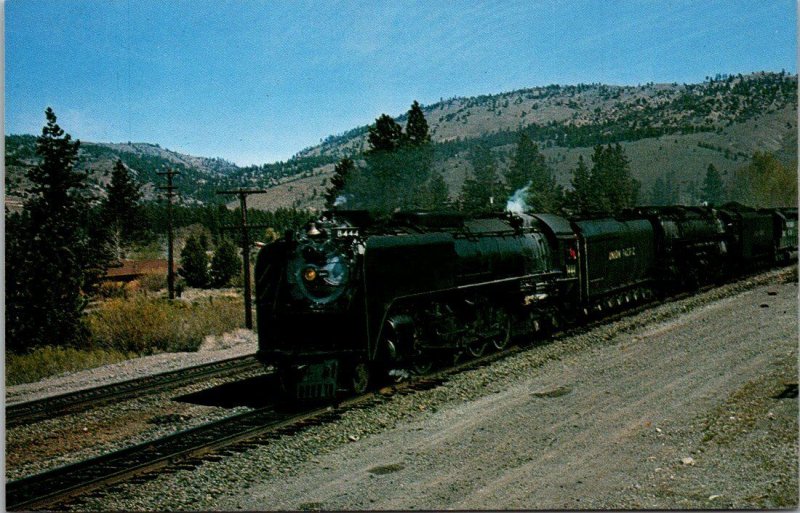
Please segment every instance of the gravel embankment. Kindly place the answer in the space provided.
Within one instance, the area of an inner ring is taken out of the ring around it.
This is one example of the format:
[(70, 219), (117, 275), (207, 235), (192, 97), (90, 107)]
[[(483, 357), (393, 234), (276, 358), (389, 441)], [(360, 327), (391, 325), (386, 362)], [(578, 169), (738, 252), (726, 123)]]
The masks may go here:
[(77, 510), (469, 509), (640, 509), (797, 507), (798, 398), (780, 398), (786, 382), (797, 381), (797, 275), (787, 270), (770, 272), (681, 301), (667, 304), (584, 333), (538, 346), (484, 368), (459, 374), (435, 389), (397, 397), (369, 409), (347, 412), (340, 419), (238, 454), (135, 484), (124, 484), (70, 506)]
[[(239, 413), (248, 409), (246, 404), (221, 406), (209, 400), (207, 405), (180, 398), (240, 379), (261, 375), (263, 371), (258, 370), (235, 377), (217, 378), (166, 392), (114, 403), (79, 413), (7, 429), (6, 434), (6, 478), (12, 480), (158, 438), (174, 432)], [(83, 389), (252, 353), (256, 350), (255, 334), (245, 329), (219, 337), (209, 337), (198, 353), (176, 353), (155, 355), (52, 378), (39, 382), (10, 388), (7, 392), (16, 398), (16, 402)]]

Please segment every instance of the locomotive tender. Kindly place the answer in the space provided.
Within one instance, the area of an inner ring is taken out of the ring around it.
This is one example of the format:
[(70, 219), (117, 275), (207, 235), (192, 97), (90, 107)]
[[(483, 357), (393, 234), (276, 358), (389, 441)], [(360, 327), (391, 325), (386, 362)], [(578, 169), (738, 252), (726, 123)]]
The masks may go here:
[(376, 377), (425, 372), (435, 361), (445, 361), (459, 354), (479, 356), (488, 348), (500, 351), (515, 334), (536, 332), (624, 306), (654, 295), (691, 287), (736, 273), (753, 265), (797, 258), (797, 209), (756, 210), (731, 203), (718, 211), (708, 207), (642, 207), (626, 210), (616, 218), (570, 219), (550, 214), (503, 213), (470, 218), (457, 214), (396, 213), (387, 219), (377, 219), (365, 211), (329, 211), (298, 234), (291, 232), (261, 249), (256, 262), (256, 302), (259, 330), (258, 359), (277, 368), (288, 395), (303, 399), (332, 398), (343, 388), (362, 393)]

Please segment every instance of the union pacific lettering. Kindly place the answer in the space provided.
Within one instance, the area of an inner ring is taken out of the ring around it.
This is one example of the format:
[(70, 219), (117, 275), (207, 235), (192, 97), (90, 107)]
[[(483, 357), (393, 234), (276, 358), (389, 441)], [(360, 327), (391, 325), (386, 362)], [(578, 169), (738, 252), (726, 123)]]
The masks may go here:
[(625, 257), (631, 257), (636, 255), (636, 247), (627, 247), (629, 248), (624, 248), (616, 250), (613, 250), (609, 252), (608, 260), (610, 261), (619, 259)]

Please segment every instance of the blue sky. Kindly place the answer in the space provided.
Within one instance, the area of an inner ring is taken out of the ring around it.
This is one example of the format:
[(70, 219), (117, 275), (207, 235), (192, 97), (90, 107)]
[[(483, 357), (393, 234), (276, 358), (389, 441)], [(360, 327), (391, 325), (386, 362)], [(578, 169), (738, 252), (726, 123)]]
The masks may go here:
[(497, 93), (536, 85), (585, 83), (632, 84), (651, 82), (701, 82), (708, 74), (782, 70), (796, 74), (797, 17), (795, 0), (500, 0), (491, 2), (440, 0), (415, 1), (95, 0), (7, 0), (5, 4), (5, 133), (40, 133), (47, 105), (53, 107), (63, 128), (77, 138), (95, 142), (150, 142), (192, 155), (226, 158), (242, 165), (283, 160), (331, 135), (371, 122), (382, 113), (400, 115), (416, 99), (425, 106), (450, 97)]

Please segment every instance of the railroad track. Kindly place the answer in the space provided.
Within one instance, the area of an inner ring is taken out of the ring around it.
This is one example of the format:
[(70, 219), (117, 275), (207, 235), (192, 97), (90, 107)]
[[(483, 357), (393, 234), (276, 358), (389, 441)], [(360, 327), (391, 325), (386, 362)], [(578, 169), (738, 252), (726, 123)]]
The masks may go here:
[(362, 408), (388, 400), (391, 395), (412, 393), (416, 391), (433, 388), (446, 381), (447, 377), (470, 368), (480, 367), (519, 351), (520, 346), (511, 346), (505, 350), (467, 361), (408, 382), (404, 382), (342, 401), (335, 406), (325, 405), (314, 409), (298, 412), (279, 411), (275, 406), (268, 406), (202, 425), (161, 438), (7, 483), (6, 488), (6, 506), (8, 510), (29, 510), (49, 508), (93, 491), (177, 464), (191, 464), (191, 460), (201, 461), (222, 449), (228, 451), (247, 448), (268, 443), (271, 439), (337, 418), (349, 409)]
[(262, 365), (251, 355), (247, 355), (196, 366), (97, 387), (6, 406), (6, 428), (27, 424), (42, 420), (75, 413), (112, 402), (158, 392), (192, 383), (205, 378), (220, 377), (257, 369)]
[[(334, 406), (329, 405), (301, 412), (285, 412), (269, 406), (196, 427), (108, 454), (7, 483), (6, 488), (6, 505), (9, 510), (26, 510), (50, 507), (99, 489), (178, 464), (190, 466), (206, 458), (215, 459), (213, 455), (221, 450), (234, 451), (265, 444), (281, 435), (294, 433), (308, 426), (322, 423), (338, 417), (350, 409), (367, 407), (388, 400), (393, 394), (406, 394), (439, 386), (454, 374), (488, 365), (525, 349), (521, 344), (513, 344), (503, 350), (463, 362), (414, 379), (346, 400)], [(578, 326), (572, 326), (557, 331), (549, 340), (555, 341), (646, 310), (664, 301), (652, 300)], [(688, 297), (693, 293), (681, 293), (663, 300), (670, 302)], [(694, 292), (701, 292), (714, 288), (710, 286)]]

